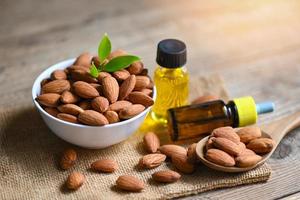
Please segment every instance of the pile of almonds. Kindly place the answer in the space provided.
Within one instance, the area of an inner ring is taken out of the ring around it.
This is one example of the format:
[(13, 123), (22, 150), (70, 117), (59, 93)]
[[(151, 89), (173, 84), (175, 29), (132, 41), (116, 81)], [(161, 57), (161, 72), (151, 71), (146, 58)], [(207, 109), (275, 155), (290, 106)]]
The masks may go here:
[(210, 136), (206, 144), (206, 152), (205, 156), (207, 160), (219, 165), (229, 167), (235, 166), (240, 167), (248, 167), (256, 165), (262, 158), (261, 155), (268, 153), (272, 150), (275, 145), (275, 143), (272, 139), (268, 138), (263, 138), (261, 131), (258, 127), (250, 126), (252, 127), (248, 127), (242, 128), (236, 131), (231, 127), (223, 127), (215, 129)]
[[(73, 65), (69, 66), (64, 70), (57, 70), (53, 71), (50, 78), (44, 79), (41, 83), (41, 93), (36, 99), (46, 112), (59, 119), (74, 123), (79, 123), (94, 126), (102, 126), (110, 123), (114, 123), (134, 117), (143, 111), (154, 103), (152, 97), (153, 87), (153, 83), (148, 74), (148, 70), (144, 68), (143, 63), (139, 61), (132, 64), (127, 68), (112, 73), (104, 72), (100, 72), (97, 78), (92, 77), (89, 72), (92, 61), (97, 65), (99, 58), (88, 53), (82, 53), (76, 60)], [(108, 59), (127, 54), (122, 50), (116, 50), (111, 53)]]
[[(181, 177), (180, 172), (186, 174), (190, 174), (195, 171), (196, 157), (196, 151), (195, 153), (196, 144), (192, 144), (187, 150), (181, 146), (171, 144), (165, 145), (160, 146), (160, 141), (156, 134), (152, 132), (149, 132), (145, 134), (143, 141), (144, 148), (148, 154), (141, 157), (137, 165), (141, 169), (146, 170), (155, 168), (161, 165), (168, 157), (178, 172), (171, 170), (161, 170), (157, 171), (152, 174), (152, 179), (157, 182), (164, 183), (172, 183), (178, 181)], [(116, 187), (122, 190), (134, 192), (139, 192), (145, 188), (145, 183), (141, 180), (131, 175), (120, 175), (116, 181)], [(89, 167), (94, 171), (102, 173), (112, 173), (118, 170), (118, 166), (117, 162), (111, 159), (101, 159), (94, 162)], [(69, 169), (75, 165), (77, 159), (77, 155), (75, 150), (71, 149), (66, 149), (61, 158), (60, 164), (61, 168), (66, 170)], [(66, 181), (66, 186), (68, 189), (75, 190), (82, 186), (86, 179), (82, 173), (78, 172), (72, 172), (68, 177)]]

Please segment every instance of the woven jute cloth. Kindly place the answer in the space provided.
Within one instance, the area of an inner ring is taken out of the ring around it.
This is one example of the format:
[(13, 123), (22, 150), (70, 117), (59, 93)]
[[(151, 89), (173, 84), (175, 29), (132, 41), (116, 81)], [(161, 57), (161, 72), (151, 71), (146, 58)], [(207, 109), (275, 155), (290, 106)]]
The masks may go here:
[[(138, 170), (136, 166), (140, 157), (145, 154), (141, 142), (143, 132), (150, 127), (143, 125), (134, 135), (124, 142), (102, 150), (89, 150), (74, 146), (65, 142), (54, 135), (46, 126), (37, 112), (32, 106), (27, 108), (9, 109), (2, 109), (0, 112), (0, 145), (0, 199), (165, 199), (189, 195), (219, 188), (229, 187), (266, 181), (270, 177), (271, 169), (265, 164), (251, 171), (244, 173), (231, 174), (214, 171), (200, 164), (198, 166), (196, 172), (191, 175), (183, 175), (179, 182), (168, 184), (160, 184), (156, 183), (151, 180), (151, 174), (158, 170), (167, 169), (173, 169), (171, 163), (167, 162), (157, 168), (149, 170)], [(228, 98), (221, 80), (218, 76), (213, 76), (206, 78), (194, 78), (191, 82), (191, 98), (210, 92), (219, 95), (224, 99)], [(134, 175), (145, 182), (146, 186), (142, 192), (136, 193), (125, 192), (118, 190), (115, 186), (115, 182), (119, 176), (125, 174)], [(95, 173), (89, 169), (90, 164), (94, 161), (103, 158), (110, 158), (116, 160), (119, 165), (119, 169), (113, 174)], [(65, 149), (70, 147), (75, 148), (78, 153), (78, 161), (72, 169), (67, 171), (63, 171), (59, 169), (58, 162), (61, 152)], [(78, 191), (69, 191), (65, 189), (64, 182), (69, 173), (74, 170), (82, 172), (86, 177), (86, 182)], [(152, 127), (158, 131), (163, 143), (168, 143), (168, 137), (161, 127)]]

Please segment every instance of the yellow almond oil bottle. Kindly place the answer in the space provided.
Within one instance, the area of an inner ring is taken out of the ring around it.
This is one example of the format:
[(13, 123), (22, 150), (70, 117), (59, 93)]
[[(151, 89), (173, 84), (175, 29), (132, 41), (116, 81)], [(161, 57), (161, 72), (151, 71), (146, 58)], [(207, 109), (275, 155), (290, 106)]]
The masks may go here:
[(158, 65), (155, 71), (154, 76), (154, 82), (156, 86), (157, 95), (154, 106), (152, 107), (151, 116), (153, 120), (167, 124), (167, 109), (186, 105), (188, 104), (189, 88), (189, 75), (185, 66), (186, 62), (186, 45), (181, 41), (173, 39), (166, 39), (159, 42), (157, 50), (157, 56), (156, 61)]

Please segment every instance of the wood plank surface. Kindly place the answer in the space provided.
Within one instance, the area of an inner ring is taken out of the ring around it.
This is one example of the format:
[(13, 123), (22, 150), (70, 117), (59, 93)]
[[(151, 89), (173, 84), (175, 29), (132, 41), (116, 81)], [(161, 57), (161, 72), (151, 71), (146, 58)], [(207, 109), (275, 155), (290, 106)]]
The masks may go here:
[[(287, 115), (300, 109), (300, 1), (294, 0), (253, 0), (249, 1), (231, 0), (214, 0), (210, 1), (198, 0), (181, 1), (175, 0), (168, 0), (164, 1), (128, 0), (119, 1), (115, 0), (106, 1), (102, 0), (54, 0), (50, 1), (40, 0), (0, 0), (0, 92), (1, 96), (0, 103), (1, 108), (32, 106), (30, 91), (35, 77), (48, 66), (58, 61), (75, 56), (84, 51), (96, 52), (98, 42), (102, 34), (106, 31), (110, 36), (115, 48), (123, 48), (142, 57), (152, 74), (155, 66), (156, 43), (162, 39), (167, 38), (178, 38), (186, 42), (188, 49), (188, 69), (192, 75), (200, 74), (204, 76), (211, 73), (218, 73), (222, 75), (231, 97), (251, 95), (258, 101), (271, 100), (276, 103), (276, 112), (259, 118), (261, 124)], [(286, 136), (269, 162), (273, 170), (272, 178), (266, 183), (213, 191), (185, 198), (193, 199), (299, 199), (300, 189), (300, 133), (299, 128)], [(21, 98), (23, 103), (19, 104)]]

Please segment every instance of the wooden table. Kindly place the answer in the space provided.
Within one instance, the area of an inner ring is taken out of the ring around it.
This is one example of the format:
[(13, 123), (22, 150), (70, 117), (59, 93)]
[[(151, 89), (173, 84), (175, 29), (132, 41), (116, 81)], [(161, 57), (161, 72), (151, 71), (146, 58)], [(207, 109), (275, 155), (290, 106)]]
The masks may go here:
[[(49, 65), (66, 58), (73, 57), (84, 51), (96, 52), (98, 42), (104, 32), (108, 33), (116, 47), (125, 49), (142, 57), (148, 68), (153, 72), (155, 65), (156, 43), (162, 39), (167, 38), (178, 38), (185, 41), (188, 46), (188, 69), (193, 74), (200, 74), (204, 76), (210, 73), (220, 73), (223, 77), (231, 97), (251, 95), (258, 101), (271, 100), (276, 103), (276, 112), (259, 118), (261, 123), (285, 116), (300, 109), (300, 1), (281, 0), (263, 1), (259, 0), (243, 1), (236, 0), (212, 1), (176, 1), (172, 0), (162, 1), (157, 0), (147, 1), (138, 0), (134, 1), (126, 0), (121, 1), (113, 0), (108, 1), (90, 0), (86, 1), (60, 0), (45, 1), (33, 0), (20, 1), (0, 0), (0, 89), (1, 97), (0, 104), (1, 108), (31, 106), (30, 91), (34, 78)], [(272, 177), (267, 183), (251, 185), (208, 192), (195, 196), (185, 198), (187, 199), (255, 199), (300, 198), (300, 144), (299, 129), (289, 134), (281, 143), (269, 163), (273, 170)], [(18, 104), (20, 98), (27, 99), (22, 105)]]

